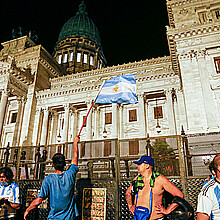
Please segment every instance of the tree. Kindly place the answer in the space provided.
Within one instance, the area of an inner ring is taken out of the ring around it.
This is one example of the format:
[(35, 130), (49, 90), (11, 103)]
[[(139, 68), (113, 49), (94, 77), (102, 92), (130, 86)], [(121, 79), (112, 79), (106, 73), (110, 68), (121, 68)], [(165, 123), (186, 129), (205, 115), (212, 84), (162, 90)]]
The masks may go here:
[(166, 176), (178, 176), (179, 174), (179, 160), (178, 160), (174, 150), (173, 148), (169, 146), (167, 142), (160, 140), (159, 141), (155, 141), (152, 145), (152, 157), (154, 158), (155, 162), (155, 167), (157, 171)]

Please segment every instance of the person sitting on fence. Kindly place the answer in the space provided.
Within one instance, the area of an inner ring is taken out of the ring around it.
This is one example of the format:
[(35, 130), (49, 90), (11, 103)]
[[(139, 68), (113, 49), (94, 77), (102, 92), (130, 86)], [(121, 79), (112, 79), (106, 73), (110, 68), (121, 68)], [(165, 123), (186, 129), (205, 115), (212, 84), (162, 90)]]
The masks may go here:
[(214, 158), (213, 163), (213, 168), (212, 173), (214, 174), (215, 178), (211, 180), (206, 184), (203, 186), (201, 192), (200, 192), (198, 197), (197, 212), (197, 220), (208, 220), (210, 217), (212, 212), (213, 219), (218, 220), (220, 220), (220, 154), (219, 154)]
[(52, 165), (55, 169), (55, 174), (48, 175), (44, 180), (42, 184), (40, 192), (38, 196), (30, 205), (26, 210), (24, 214), (24, 219), (27, 219), (29, 212), (35, 208), (40, 204), (41, 204), (43, 200), (49, 197), (50, 199), (50, 211), (48, 219), (58, 219), (73, 220), (78, 214), (75, 201), (74, 195), (74, 191), (75, 181), (76, 175), (79, 169), (77, 166), (78, 164), (78, 143), (80, 139), (77, 135), (74, 139), (74, 144), (73, 157), (71, 163), (71, 165), (68, 170), (64, 171), (65, 164), (65, 157), (62, 153), (57, 153), (52, 157), (53, 162)]
[[(137, 164), (137, 169), (139, 174), (134, 179), (132, 183), (128, 188), (126, 192), (126, 199), (128, 206), (129, 210), (134, 214), (134, 220), (145, 219), (155, 220), (156, 219), (163, 219), (163, 216), (168, 214), (172, 212), (172, 211), (179, 205), (175, 203), (171, 204), (166, 210), (162, 205), (162, 197), (165, 190), (170, 193), (174, 196), (178, 196), (183, 198), (182, 192), (175, 186), (165, 177), (154, 170), (154, 161), (152, 157), (144, 155), (137, 161), (133, 162)], [(134, 194), (135, 201), (132, 200)]]
[(3, 219), (12, 220), (15, 218), (16, 214), (16, 210), (20, 208), (20, 201), (19, 186), (14, 182), (12, 182), (13, 177), (13, 173), (11, 169), (8, 167), (3, 167), (5, 168), (0, 168), (0, 219)]

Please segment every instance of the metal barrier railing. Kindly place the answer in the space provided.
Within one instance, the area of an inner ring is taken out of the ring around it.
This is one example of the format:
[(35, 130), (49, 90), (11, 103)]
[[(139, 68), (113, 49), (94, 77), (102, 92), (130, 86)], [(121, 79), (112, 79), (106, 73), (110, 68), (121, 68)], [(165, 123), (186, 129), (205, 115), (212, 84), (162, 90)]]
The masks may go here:
[[(80, 170), (77, 175), (77, 179), (84, 178), (88, 178), (93, 180), (98, 179), (108, 180), (114, 182), (114, 193), (115, 191), (114, 201), (118, 204), (114, 207), (118, 207), (115, 215), (119, 216), (114, 219), (119, 219), (121, 211), (120, 203), (122, 183), (125, 181), (130, 181), (137, 173), (136, 167), (133, 162), (133, 161), (138, 159), (141, 155), (148, 153), (155, 159), (156, 170), (171, 179), (178, 179), (181, 184), (181, 188), (187, 200), (192, 198), (192, 193), (188, 190), (190, 182), (194, 181), (192, 176), (197, 175), (195, 163), (195, 158), (200, 158), (199, 161), (203, 157), (212, 155), (214, 154), (194, 154), (189, 144), (185, 135), (176, 135), (172, 136), (167, 136), (132, 139), (126, 139), (120, 140), (114, 139), (79, 142), (79, 166)], [(66, 158), (67, 165), (69, 165), (71, 161), (71, 157), (73, 149), (73, 143), (72, 143), (59, 144), (55, 145), (39, 146), (8, 147), (0, 149), (0, 166), (7, 166), (11, 167), (15, 175), (15, 180), (43, 180), (45, 176), (53, 172), (51, 156), (58, 151), (64, 154)], [(201, 174), (203, 177), (208, 174), (205, 172)], [(194, 194), (193, 198), (197, 198)], [(201, 184), (202, 179), (198, 184)]]

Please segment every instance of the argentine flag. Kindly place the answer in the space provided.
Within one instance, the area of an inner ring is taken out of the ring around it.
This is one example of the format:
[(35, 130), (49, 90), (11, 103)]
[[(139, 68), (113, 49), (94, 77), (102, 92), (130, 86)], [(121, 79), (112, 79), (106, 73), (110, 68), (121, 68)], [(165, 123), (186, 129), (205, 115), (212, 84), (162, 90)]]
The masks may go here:
[(126, 103), (135, 104), (137, 103), (136, 90), (136, 85), (135, 74), (131, 74), (129, 75), (123, 75), (115, 77), (110, 80), (106, 81), (105, 82), (95, 102), (96, 103), (106, 103), (104, 104), (111, 103)]

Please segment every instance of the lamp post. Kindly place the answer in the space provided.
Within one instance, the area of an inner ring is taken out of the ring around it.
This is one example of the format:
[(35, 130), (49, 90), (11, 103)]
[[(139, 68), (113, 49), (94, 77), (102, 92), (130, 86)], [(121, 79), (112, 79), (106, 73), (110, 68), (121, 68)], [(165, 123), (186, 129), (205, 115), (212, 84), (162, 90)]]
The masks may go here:
[(106, 109), (105, 107), (104, 116), (105, 119), (104, 124), (103, 137), (104, 138), (108, 137), (107, 136), (107, 131), (105, 127), (106, 119)]
[(161, 128), (159, 124), (159, 120), (158, 115), (159, 117), (158, 111), (157, 98), (156, 99), (156, 117), (157, 121), (156, 130), (158, 134), (161, 132)]
[(60, 117), (60, 123), (59, 130), (59, 134), (57, 136), (58, 147), (57, 152), (60, 153), (61, 153), (61, 144), (60, 146), (61, 138), (62, 138), (60, 133), (61, 123), (62, 121)]
[(105, 126), (104, 127), (103, 134), (103, 138), (107, 138), (107, 132)]

